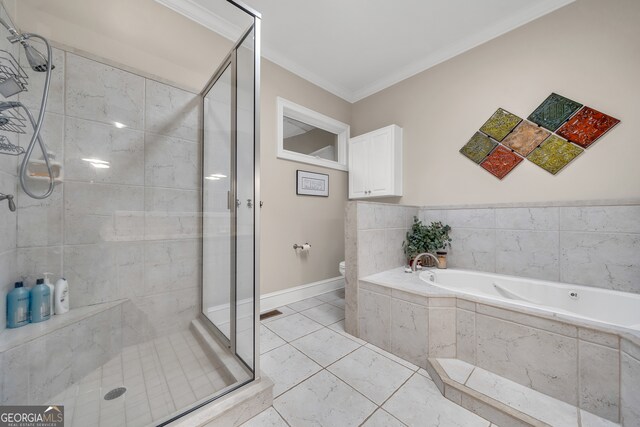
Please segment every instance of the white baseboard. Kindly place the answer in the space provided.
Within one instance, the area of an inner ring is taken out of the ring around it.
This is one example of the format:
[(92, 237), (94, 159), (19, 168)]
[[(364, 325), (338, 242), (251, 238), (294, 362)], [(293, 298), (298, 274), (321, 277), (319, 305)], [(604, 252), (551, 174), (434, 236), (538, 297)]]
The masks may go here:
[[(344, 279), (341, 275), (337, 277), (323, 280), (267, 294), (261, 295), (260, 300), (260, 312), (263, 313), (285, 305), (326, 293), (335, 290), (344, 288), (345, 284)], [(230, 310), (228, 304), (212, 307), (207, 310), (209, 318), (216, 324), (221, 324), (229, 322)], [(253, 307), (252, 299), (238, 301), (238, 317), (247, 317), (251, 315)]]
[(260, 312), (263, 313), (288, 304), (336, 290), (344, 288), (345, 284), (343, 276), (339, 276), (334, 278), (324, 280), (266, 294), (260, 296)]

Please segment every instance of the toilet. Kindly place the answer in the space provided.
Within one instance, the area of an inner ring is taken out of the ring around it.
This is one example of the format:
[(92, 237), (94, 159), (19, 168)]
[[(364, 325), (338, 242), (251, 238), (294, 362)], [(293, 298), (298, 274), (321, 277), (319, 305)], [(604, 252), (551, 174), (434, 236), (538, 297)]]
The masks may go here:
[(345, 261), (343, 261), (339, 263), (339, 271), (342, 277), (343, 276), (344, 278), (345, 272)]

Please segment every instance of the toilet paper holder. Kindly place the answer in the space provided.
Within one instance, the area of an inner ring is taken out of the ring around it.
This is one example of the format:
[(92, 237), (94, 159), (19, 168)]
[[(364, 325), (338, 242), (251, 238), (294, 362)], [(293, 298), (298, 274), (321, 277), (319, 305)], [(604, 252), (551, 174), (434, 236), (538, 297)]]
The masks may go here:
[(294, 250), (301, 249), (307, 249), (307, 250), (311, 248), (311, 246), (309, 243), (299, 244), (295, 243), (293, 244), (293, 248)]

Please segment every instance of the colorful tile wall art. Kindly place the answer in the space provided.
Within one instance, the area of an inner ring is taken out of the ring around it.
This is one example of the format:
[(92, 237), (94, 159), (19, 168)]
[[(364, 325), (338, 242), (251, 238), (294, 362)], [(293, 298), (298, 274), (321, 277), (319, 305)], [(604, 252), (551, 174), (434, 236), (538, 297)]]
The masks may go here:
[(477, 131), (470, 140), (461, 148), (460, 152), (467, 157), (476, 163), (481, 163), (491, 152), (498, 144), (498, 143), (492, 140), (487, 136)]
[(503, 140), (522, 120), (521, 118), (499, 107), (495, 112), (480, 129), (481, 132), (493, 138), (499, 142)]
[(555, 135), (552, 135), (530, 154), (527, 159), (537, 165), (554, 175), (556, 174), (585, 150)]
[(584, 107), (560, 128), (557, 132), (558, 135), (582, 147), (587, 148), (608, 131), (620, 122), (619, 120), (588, 107)]
[(555, 93), (553, 93), (541, 103), (527, 119), (551, 131), (555, 131), (571, 116), (582, 107), (582, 104), (576, 102)]
[(619, 123), (620, 120), (557, 94), (553, 93), (528, 116), (528, 120), (524, 120), (502, 108), (498, 108), (492, 115), (460, 150), (462, 154), (501, 180), (520, 164), (525, 158), (553, 175), (557, 174), (595, 142)]
[(552, 134), (545, 129), (527, 121), (523, 121), (501, 142), (507, 147), (513, 150), (522, 156), (526, 157), (528, 155), (546, 139)]
[(509, 149), (500, 145), (480, 164), (486, 170), (501, 180), (518, 165), (524, 159), (517, 155)]

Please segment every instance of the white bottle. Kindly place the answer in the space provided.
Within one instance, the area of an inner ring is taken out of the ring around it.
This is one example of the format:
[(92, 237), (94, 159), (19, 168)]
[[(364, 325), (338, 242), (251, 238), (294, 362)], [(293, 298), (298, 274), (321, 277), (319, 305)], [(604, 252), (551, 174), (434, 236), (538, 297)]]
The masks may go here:
[(69, 310), (69, 289), (68, 282), (63, 277), (56, 282), (54, 290), (54, 306), (56, 315), (67, 313)]
[(47, 272), (43, 273), (45, 279), (44, 280), (44, 284), (49, 288), (50, 292), (50, 312), (52, 316), (54, 313), (54, 285), (50, 283), (49, 276), (53, 273), (45, 273)]

